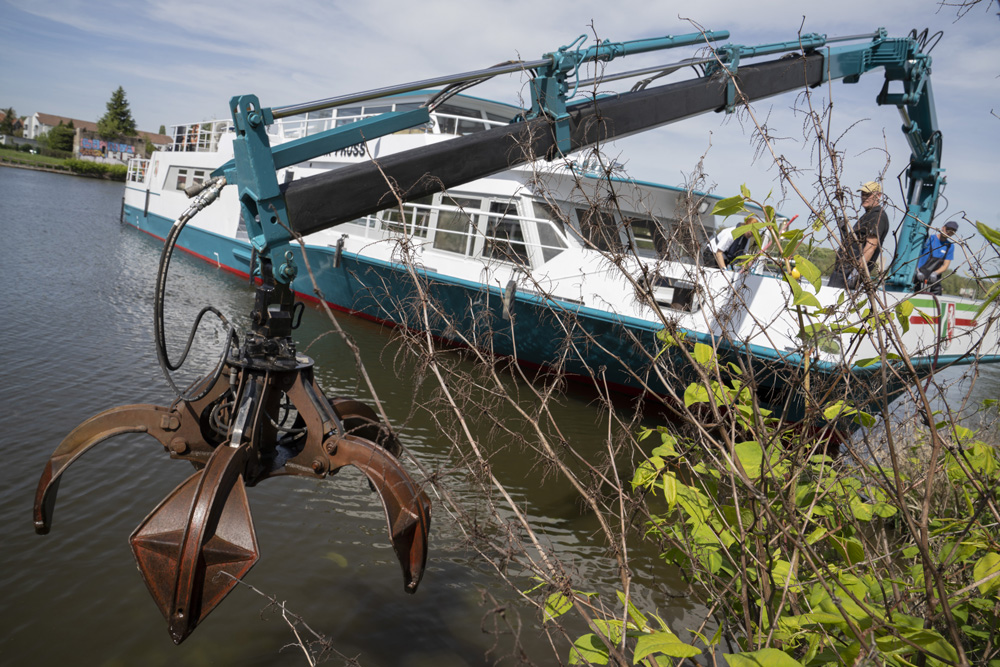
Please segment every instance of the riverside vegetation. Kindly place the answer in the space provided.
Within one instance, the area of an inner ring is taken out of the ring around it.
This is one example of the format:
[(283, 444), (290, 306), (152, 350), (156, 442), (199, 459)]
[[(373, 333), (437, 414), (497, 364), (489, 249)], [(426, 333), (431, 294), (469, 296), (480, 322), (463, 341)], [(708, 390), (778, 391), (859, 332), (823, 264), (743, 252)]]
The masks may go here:
[[(664, 568), (681, 574), (690, 596), (706, 608), (696, 627), (671, 628), (656, 609), (643, 609), (618, 590), (619, 607), (594, 604), (595, 593), (559, 589), (546, 598), (546, 620), (553, 621), (582, 602), (592, 610), (589, 632), (577, 637), (568, 655), (569, 664), (728, 664), (732, 667), (850, 665), (1000, 665), (1000, 513), (995, 492), (1000, 480), (995, 423), (989, 422), (980, 433), (958, 423), (957, 412), (937, 409), (907, 360), (883, 352), (882, 361), (893, 360), (894, 372), (913, 373), (907, 399), (914, 419), (898, 420), (886, 396), (873, 393), (863, 403), (821, 399), (829, 388), (813, 384), (808, 396), (819, 429), (787, 424), (757, 402), (746, 368), (718, 363), (714, 348), (663, 331), (663, 348), (678, 348), (697, 369), (701, 380), (686, 386), (679, 427), (642, 427), (637, 436), (646, 451), (626, 489), (645, 539), (655, 542)], [(875, 325), (890, 339), (909, 324), (906, 308), (873, 319), (877, 294), (870, 284), (866, 300), (846, 306), (844, 332)], [(795, 233), (778, 234), (771, 209), (765, 207), (769, 220), (751, 225), (756, 235), (774, 234), (785, 262), (794, 257), (804, 279), (818, 280), (818, 269), (796, 253), (800, 239)], [(747, 213), (748, 191), (718, 204), (716, 214)], [(808, 315), (818, 303), (802, 290), (789, 306)], [(862, 427), (860, 436), (838, 439), (838, 429), (853, 422)], [(994, 247), (1000, 246), (999, 233), (978, 223), (977, 227)], [(987, 400), (980, 411), (995, 421), (997, 401)], [(790, 381), (810, 390), (808, 370)], [(979, 313), (980, 317), (999, 293), (994, 287)], [(817, 333), (803, 328), (804, 344)], [(792, 286), (790, 263), (782, 273)]]
[(101, 178), (124, 182), (127, 174), (127, 165), (111, 165), (64, 157), (57, 157), (45, 154), (34, 154), (24, 150), (16, 150), (0, 147), (0, 165), (5, 164), (62, 171), (76, 175)]

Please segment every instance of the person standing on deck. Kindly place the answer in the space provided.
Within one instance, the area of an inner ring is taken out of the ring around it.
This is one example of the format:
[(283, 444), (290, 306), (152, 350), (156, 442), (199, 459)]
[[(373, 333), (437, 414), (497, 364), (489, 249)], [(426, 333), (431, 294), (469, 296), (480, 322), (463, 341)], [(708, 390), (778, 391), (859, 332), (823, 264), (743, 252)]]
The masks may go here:
[(944, 227), (939, 233), (929, 235), (924, 244), (916, 273), (917, 289), (941, 296), (942, 290), (941, 280), (944, 276), (954, 256), (954, 247), (951, 238), (958, 229), (958, 223), (952, 220), (947, 222)]
[(868, 182), (860, 187), (861, 202), (865, 212), (852, 231), (841, 221), (841, 232), (842, 240), (828, 285), (839, 288), (855, 288), (863, 275), (870, 275), (877, 266), (881, 255), (883, 241), (888, 231), (889, 221), (881, 205), (882, 197), (882, 187), (876, 182)]
[[(727, 228), (718, 233), (715, 237), (709, 240), (706, 247), (706, 260), (714, 260), (720, 270), (725, 270), (731, 266), (735, 258), (752, 253), (753, 232), (749, 229), (738, 237), (732, 236), (735, 230)], [(748, 225), (757, 222), (757, 218), (749, 217), (744, 224)], [(748, 267), (744, 266), (743, 271)]]

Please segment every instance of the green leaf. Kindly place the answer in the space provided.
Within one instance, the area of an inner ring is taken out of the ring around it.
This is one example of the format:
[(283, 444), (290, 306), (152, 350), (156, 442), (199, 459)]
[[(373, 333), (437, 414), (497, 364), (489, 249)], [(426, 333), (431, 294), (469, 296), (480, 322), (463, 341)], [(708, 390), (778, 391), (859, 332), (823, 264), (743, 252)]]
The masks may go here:
[(623, 623), (620, 621), (611, 621), (600, 619), (595, 619), (592, 622), (599, 632), (609, 641), (611, 645), (616, 646), (621, 643)]
[(793, 305), (817, 307), (821, 305), (816, 297), (812, 294), (802, 289), (798, 282), (785, 274), (784, 279), (791, 287), (793, 294)]
[(651, 455), (667, 458), (676, 457), (677, 453), (675, 448), (676, 438), (660, 426), (658, 430), (660, 434), (661, 444), (652, 450)]
[[(835, 548), (850, 566), (865, 560), (864, 548), (860, 541), (855, 538), (843, 538), (830, 536)], [(844, 604), (846, 609), (846, 602)]]
[(727, 661), (730, 667), (802, 667), (802, 664), (787, 654), (777, 649), (770, 648), (766, 648), (753, 652), (747, 652), (736, 654), (723, 654)]
[(659, 653), (676, 658), (687, 658), (700, 655), (701, 651), (693, 646), (682, 642), (677, 636), (670, 632), (657, 632), (644, 635), (638, 639), (635, 647), (633, 664), (637, 664), (645, 657), (655, 653)]
[(1000, 232), (997, 231), (978, 221), (975, 224), (979, 232), (992, 244), (1000, 246)]
[(761, 469), (763, 458), (763, 450), (759, 443), (755, 441), (747, 441), (738, 443), (734, 446), (735, 454), (747, 475), (750, 479), (758, 479), (761, 475)]
[(606, 645), (594, 633), (588, 633), (578, 638), (570, 649), (569, 664), (584, 664), (588, 663), (601, 665), (608, 664), (609, 660), (609, 653)]
[(548, 596), (545, 606), (544, 613), (544, 621), (552, 620), (564, 614), (572, 608), (572, 602), (569, 597), (560, 592), (556, 592)]
[(948, 642), (937, 632), (933, 630), (921, 630), (914, 632), (905, 634), (907, 639), (931, 652), (948, 660), (952, 665), (958, 662), (958, 656), (957, 652), (952, 645)]
[(822, 273), (818, 267), (806, 258), (799, 255), (795, 255), (795, 267), (803, 277), (811, 283), (817, 292), (821, 289), (822, 281)]
[(735, 196), (729, 198), (723, 199), (717, 202), (712, 211), (712, 215), (728, 217), (744, 210), (744, 200), (742, 196)]
[(862, 501), (856, 496), (851, 498), (850, 507), (851, 511), (855, 518), (861, 521), (871, 521), (873, 517), (873, 506)]
[(894, 308), (897, 319), (904, 333), (908, 332), (910, 328), (910, 316), (915, 308), (909, 300), (896, 304)]
[[(993, 302), (1000, 296), (1000, 282), (995, 282), (990, 288), (985, 296), (983, 303), (977, 311), (974, 317), (978, 318), (986, 309)], [(924, 319), (928, 319), (926, 315)]]
[(824, 410), (824, 418), (831, 421), (838, 418), (852, 416), (855, 422), (869, 428), (876, 423), (876, 419), (870, 414), (860, 411), (841, 400), (834, 403)]
[(676, 336), (665, 329), (661, 329), (656, 332), (656, 337), (663, 343), (666, 348), (674, 347), (679, 345), (679, 341), (684, 339), (685, 335), (683, 332)]
[(676, 502), (677, 496), (677, 482), (672, 473), (665, 473), (662, 478), (663, 482), (665, 498), (668, 504), (668, 509), (672, 510)]
[(898, 509), (894, 506), (884, 502), (876, 502), (874, 505), (874, 511), (879, 517), (888, 518), (897, 514)]
[(740, 189), (741, 194), (744, 199), (751, 199), (751, 194), (749, 190), (745, 184), (741, 184)]
[(629, 600), (627, 600), (625, 594), (620, 590), (616, 592), (618, 597), (623, 606), (627, 608), (628, 614), (637, 628), (641, 630), (647, 626), (647, 617)]
[(709, 398), (708, 390), (702, 385), (697, 383), (693, 383), (686, 388), (684, 396), (685, 406), (688, 407), (695, 403), (708, 402)]
[(759, 235), (759, 231), (763, 228), (767, 226), (767, 223), (757, 221), (738, 226), (732, 231), (732, 234), (734, 239), (738, 238), (749, 231), (754, 232), (755, 236)]
[(694, 347), (694, 356), (696, 361), (703, 366), (707, 367), (711, 367), (715, 354), (714, 349), (709, 345), (702, 343), (696, 343)]
[[(976, 582), (1000, 570), (1000, 556), (996, 553), (988, 553), (977, 561), (973, 569), (973, 577)], [(978, 586), (981, 594), (986, 595), (1000, 589), (1000, 576)]]

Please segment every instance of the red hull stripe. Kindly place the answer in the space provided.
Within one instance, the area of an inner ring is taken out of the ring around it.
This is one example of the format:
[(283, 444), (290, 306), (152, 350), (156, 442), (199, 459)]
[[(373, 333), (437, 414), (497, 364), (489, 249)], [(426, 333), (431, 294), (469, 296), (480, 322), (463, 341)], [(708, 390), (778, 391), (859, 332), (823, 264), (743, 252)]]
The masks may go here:
[[(910, 320), (910, 324), (936, 324), (940, 321), (940, 317), (930, 317), (925, 319), (924, 317), (917, 315), (911, 315)], [(960, 318), (956, 318), (955, 322), (956, 326), (973, 327), (977, 326), (977, 320), (973, 320)]]

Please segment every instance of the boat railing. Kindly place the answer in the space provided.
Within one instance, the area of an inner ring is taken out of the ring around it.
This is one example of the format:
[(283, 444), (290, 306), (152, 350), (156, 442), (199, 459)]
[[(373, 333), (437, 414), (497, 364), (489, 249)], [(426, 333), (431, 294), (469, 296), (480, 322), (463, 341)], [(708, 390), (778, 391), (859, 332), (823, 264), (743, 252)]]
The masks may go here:
[[(515, 215), (510, 212), (496, 212), (444, 204), (406, 203), (401, 214), (397, 207), (353, 221), (364, 229), (363, 238), (380, 239), (386, 233), (408, 236), (420, 245), (466, 257), (482, 257), (521, 264), (540, 264), (548, 261), (569, 247), (563, 231), (549, 219)], [(450, 216), (449, 223), (459, 229), (442, 227), (443, 215)], [(527, 230), (534, 227), (534, 234)]]
[(214, 120), (202, 122), (171, 126), (171, 134), (173, 141), (168, 145), (167, 150), (178, 152), (214, 152), (218, 150), (220, 138), (232, 128), (232, 120)]
[(131, 158), (128, 163), (126, 182), (144, 183), (146, 178), (146, 174), (151, 160), (140, 158)]
[[(334, 114), (334, 110), (327, 110), (279, 119), (266, 130), (277, 142), (298, 139), (378, 115), (389, 109), (383, 109), (371, 112), (367, 109), (357, 111), (340, 109)], [(504, 121), (438, 112), (432, 112), (431, 123), (401, 131), (397, 134), (448, 134), (462, 136), (494, 127), (506, 125)]]

